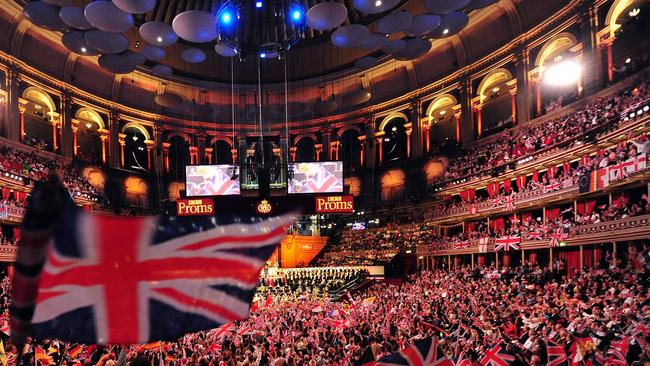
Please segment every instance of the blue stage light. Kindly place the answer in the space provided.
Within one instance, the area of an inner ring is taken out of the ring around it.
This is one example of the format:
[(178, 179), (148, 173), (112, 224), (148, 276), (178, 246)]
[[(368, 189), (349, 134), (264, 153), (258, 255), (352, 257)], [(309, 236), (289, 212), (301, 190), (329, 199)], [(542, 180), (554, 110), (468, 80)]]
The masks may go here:
[(258, 9), (263, 7), (263, 5), (262, 1), (256, 1), (255, 5)]
[(260, 58), (266, 58), (266, 53), (262, 52), (260, 54)]
[(296, 4), (295, 4), (290, 7), (289, 12), (290, 18), (293, 24), (300, 24), (304, 22), (305, 14), (304, 10), (300, 5)]

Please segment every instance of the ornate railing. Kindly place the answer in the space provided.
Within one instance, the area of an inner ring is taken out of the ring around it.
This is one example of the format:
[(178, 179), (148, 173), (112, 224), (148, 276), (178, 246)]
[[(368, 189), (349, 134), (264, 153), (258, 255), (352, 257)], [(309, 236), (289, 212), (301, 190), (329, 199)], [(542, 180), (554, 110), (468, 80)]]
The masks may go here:
[(0, 204), (0, 220), (14, 222), (21, 222), (24, 216), (25, 212), (25, 208), (9, 204)]
[(17, 250), (17, 246), (13, 245), (0, 245), (0, 261), (3, 262), (11, 262), (15, 261)]
[[(572, 228), (567, 239), (565, 239), (566, 246), (575, 246), (591, 244), (596, 244), (608, 242), (647, 239), (650, 235), (650, 215), (643, 215), (641, 216), (631, 217), (598, 223), (577, 226)], [(463, 249), (454, 249), (453, 242), (441, 242), (418, 246), (417, 251), (417, 256), (434, 256), (438, 255), (479, 253), (479, 239), (472, 239), (468, 247)], [(520, 246), (522, 250), (548, 248), (549, 246), (550, 238), (545, 238), (541, 240), (531, 240), (523, 239)], [(487, 244), (486, 253), (494, 253), (495, 238), (489, 238)]]

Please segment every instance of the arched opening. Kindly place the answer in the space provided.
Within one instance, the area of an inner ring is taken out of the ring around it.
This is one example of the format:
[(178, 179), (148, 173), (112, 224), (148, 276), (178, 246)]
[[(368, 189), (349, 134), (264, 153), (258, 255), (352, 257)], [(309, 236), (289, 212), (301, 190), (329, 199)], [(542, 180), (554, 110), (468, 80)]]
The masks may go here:
[(354, 170), (360, 168), (360, 155), (361, 147), (359, 139), (358, 141), (359, 132), (353, 129), (348, 129), (342, 133), (339, 137), (339, 160), (343, 161), (344, 166)]
[(384, 125), (382, 130), (384, 134), (382, 137), (381, 161), (384, 163), (388, 163), (402, 160), (407, 157), (407, 140), (406, 130), (403, 124), (407, 123), (405, 118), (401, 116), (396, 116), (389, 119)]
[(611, 46), (613, 69), (613, 81), (619, 80), (648, 65), (649, 61), (647, 55), (647, 51), (650, 47), (650, 41), (647, 36), (650, 32), (650, 3), (643, 0), (618, 0), (613, 4), (609, 14), (612, 18), (609, 24), (611, 35), (615, 40)]
[(456, 145), (459, 138), (460, 129), (458, 129), (455, 111), (453, 107), (457, 105), (457, 99), (452, 95), (446, 93), (435, 98), (430, 104), (427, 110), (428, 122), (428, 136), (425, 136), (425, 145), (426, 151), (433, 152), (438, 151), (443, 148)]
[(310, 138), (302, 138), (297, 142), (296, 147), (296, 161), (300, 162), (315, 161), (316, 152), (315, 145), (314, 141)]
[(76, 130), (76, 157), (80, 160), (94, 164), (100, 164), (102, 161), (102, 143), (99, 131), (104, 129), (104, 123), (100, 115), (96, 112), (87, 108), (80, 108), (75, 114)]
[(381, 200), (385, 202), (390, 202), (399, 200), (404, 198), (405, 194), (405, 176), (404, 172), (400, 169), (392, 169), (383, 174), (380, 180), (380, 190)]
[(22, 98), (28, 102), (22, 105), (25, 107), (23, 125), (23, 143), (30, 145), (42, 150), (55, 152), (55, 133), (58, 133), (58, 129), (53, 127), (53, 115), (56, 111), (56, 107), (51, 97), (44, 91), (35, 87), (27, 87), (22, 94)]
[(510, 93), (510, 87), (508, 84), (513, 78), (511, 72), (506, 69), (501, 68), (492, 71), (486, 75), (478, 87), (477, 94), (481, 108), (481, 136), (487, 136), (502, 131), (507, 128), (513, 126), (513, 97)]
[(223, 140), (216, 140), (213, 146), (213, 162), (216, 164), (231, 164), (233, 163), (231, 150), (231, 146), (227, 141)]
[(147, 171), (148, 163), (148, 153), (146, 143), (147, 138), (140, 128), (133, 126), (128, 126), (123, 131), (125, 141), (124, 150), (124, 168), (145, 171)]
[(538, 68), (538, 79), (537, 83), (535, 116), (543, 115), (570, 103), (576, 100), (578, 95), (579, 80), (571, 83), (564, 83), (561, 85), (552, 85), (544, 81), (546, 73), (552, 72), (554, 67), (568, 61), (573, 61), (577, 55), (571, 51), (578, 43), (576, 37), (570, 33), (560, 33), (548, 41), (542, 48), (537, 56), (535, 64)]
[(170, 146), (169, 150), (170, 178), (177, 180), (182, 179), (185, 175), (185, 169), (186, 165), (190, 164), (189, 142), (184, 137), (176, 134), (169, 139)]

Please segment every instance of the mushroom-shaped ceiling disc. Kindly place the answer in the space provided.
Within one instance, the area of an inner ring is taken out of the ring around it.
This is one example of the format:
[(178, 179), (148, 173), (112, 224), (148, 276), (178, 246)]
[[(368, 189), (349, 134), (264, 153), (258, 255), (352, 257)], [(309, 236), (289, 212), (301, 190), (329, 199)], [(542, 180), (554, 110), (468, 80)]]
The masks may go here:
[(348, 13), (347, 9), (343, 4), (333, 1), (329, 1), (325, 2), (319, 3), (309, 9), (306, 14), (307, 25), (313, 29), (323, 31), (333, 29), (341, 25), (347, 19)]
[(209, 42), (217, 38), (217, 20), (215, 16), (208, 12), (197, 10), (188, 10), (177, 15), (172, 22), (172, 27), (174, 31), (179, 37), (191, 42), (200, 43)]
[(85, 7), (84, 14), (90, 24), (98, 29), (105, 31), (119, 33), (126, 32), (134, 26), (134, 20), (132, 14), (126, 12), (120, 9), (110, 1), (95, 1), (90, 3)]

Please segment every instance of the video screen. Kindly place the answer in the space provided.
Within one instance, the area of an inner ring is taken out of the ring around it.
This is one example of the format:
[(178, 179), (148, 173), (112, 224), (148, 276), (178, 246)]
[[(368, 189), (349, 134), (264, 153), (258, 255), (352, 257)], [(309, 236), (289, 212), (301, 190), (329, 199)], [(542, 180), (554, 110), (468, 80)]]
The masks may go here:
[(231, 179), (234, 175), (232, 169), (239, 170), (235, 165), (195, 165), (193, 166), (186, 166), (186, 193), (187, 197), (207, 196), (240, 195), (240, 185), (239, 178)]
[(354, 222), (352, 226), (352, 230), (364, 230), (366, 229), (366, 225), (365, 222)]
[(311, 162), (293, 163), (289, 164), (289, 169), (293, 171), (293, 179), (288, 180), (288, 194), (316, 193), (343, 193), (343, 165), (341, 161), (330, 161), (328, 162)]

